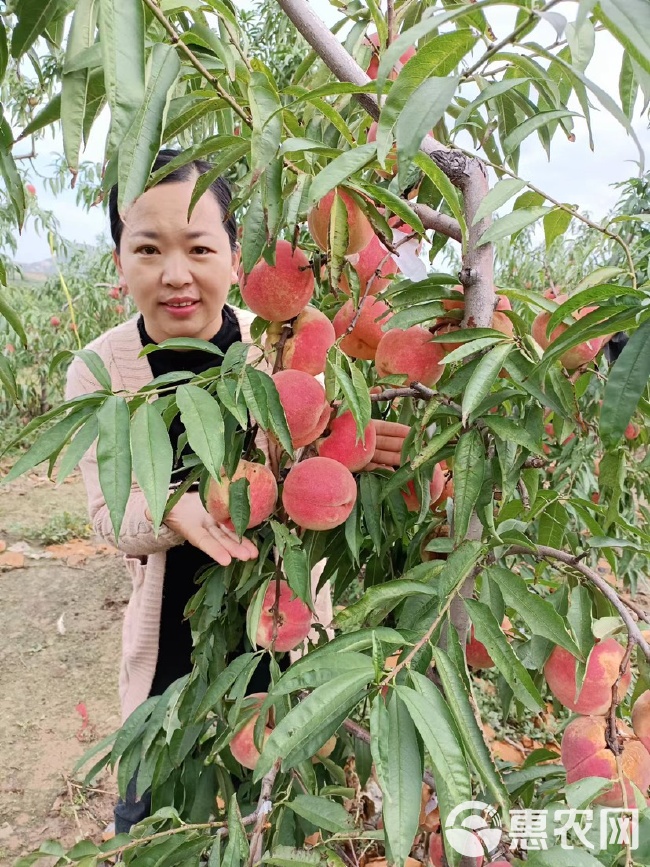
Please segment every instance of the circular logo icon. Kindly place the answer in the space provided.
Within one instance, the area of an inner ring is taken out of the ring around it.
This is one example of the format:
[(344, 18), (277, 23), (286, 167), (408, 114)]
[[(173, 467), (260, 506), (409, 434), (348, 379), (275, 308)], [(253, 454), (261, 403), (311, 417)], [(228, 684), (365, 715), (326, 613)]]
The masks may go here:
[[(502, 835), (501, 820), (495, 807), (479, 801), (468, 801), (460, 804), (451, 811), (445, 823), (446, 838), (454, 850), (461, 855), (468, 857), (478, 857), (486, 854), (491, 855), (498, 848)], [(469, 811), (468, 815), (460, 821), (460, 816)]]

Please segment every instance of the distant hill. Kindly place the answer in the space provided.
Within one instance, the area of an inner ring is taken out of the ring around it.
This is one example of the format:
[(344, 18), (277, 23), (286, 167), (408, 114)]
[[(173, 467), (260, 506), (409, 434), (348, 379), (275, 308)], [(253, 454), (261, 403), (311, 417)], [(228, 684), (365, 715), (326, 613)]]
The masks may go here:
[[(43, 282), (57, 273), (56, 263), (53, 257), (49, 257), (38, 261), (27, 263), (15, 263), (21, 269), (25, 280), (31, 282)], [(58, 259), (62, 263), (68, 260), (77, 252), (93, 252), (96, 248), (95, 246), (81, 243), (68, 243), (68, 252), (61, 255)]]

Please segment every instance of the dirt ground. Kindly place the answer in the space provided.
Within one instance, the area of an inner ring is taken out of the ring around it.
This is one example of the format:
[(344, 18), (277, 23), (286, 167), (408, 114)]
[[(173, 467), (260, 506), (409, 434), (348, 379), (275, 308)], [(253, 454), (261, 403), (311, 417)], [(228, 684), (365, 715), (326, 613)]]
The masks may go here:
[[(119, 727), (120, 720), (117, 688), (122, 618), (131, 583), (119, 552), (93, 539), (46, 547), (30, 540), (38, 530), (66, 511), (82, 525), (87, 521), (86, 496), (80, 475), (74, 475), (58, 488), (45, 475), (31, 474), (2, 489), (0, 496), (0, 551), (0, 591), (0, 866), (11, 865), (21, 855), (38, 848), (45, 839), (57, 839), (67, 848), (86, 836), (100, 842), (104, 828), (111, 820), (117, 789), (114, 777), (104, 770), (90, 788), (82, 788), (83, 771), (72, 777), (73, 764), (90, 746)], [(47, 865), (57, 859), (44, 859), (37, 864)]]

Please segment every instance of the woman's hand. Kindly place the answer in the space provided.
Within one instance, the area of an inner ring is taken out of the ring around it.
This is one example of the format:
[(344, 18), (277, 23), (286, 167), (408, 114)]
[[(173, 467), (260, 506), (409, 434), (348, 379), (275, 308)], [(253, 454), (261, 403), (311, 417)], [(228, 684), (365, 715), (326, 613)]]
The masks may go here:
[(372, 419), (371, 422), (375, 428), (377, 436), (375, 451), (370, 463), (366, 465), (365, 470), (382, 469), (393, 469), (401, 465), (401, 452), (404, 440), (410, 431), (410, 427), (401, 423)]
[[(186, 492), (179, 500), (164, 520), (165, 524), (197, 548), (203, 551), (221, 565), (226, 566), (234, 559), (246, 561), (257, 557), (258, 551), (255, 545), (247, 538), (242, 538), (241, 543), (235, 532), (214, 521), (203, 505), (198, 492)], [(147, 508), (145, 512), (148, 521), (152, 518)]]

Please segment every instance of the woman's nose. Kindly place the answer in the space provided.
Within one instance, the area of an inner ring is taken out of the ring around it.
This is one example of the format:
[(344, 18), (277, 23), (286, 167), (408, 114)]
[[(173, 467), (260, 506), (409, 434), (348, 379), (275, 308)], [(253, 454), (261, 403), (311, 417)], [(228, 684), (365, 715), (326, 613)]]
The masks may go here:
[(189, 285), (192, 281), (192, 275), (190, 265), (185, 255), (181, 254), (169, 254), (164, 261), (162, 278), (164, 283), (171, 286), (178, 287)]

